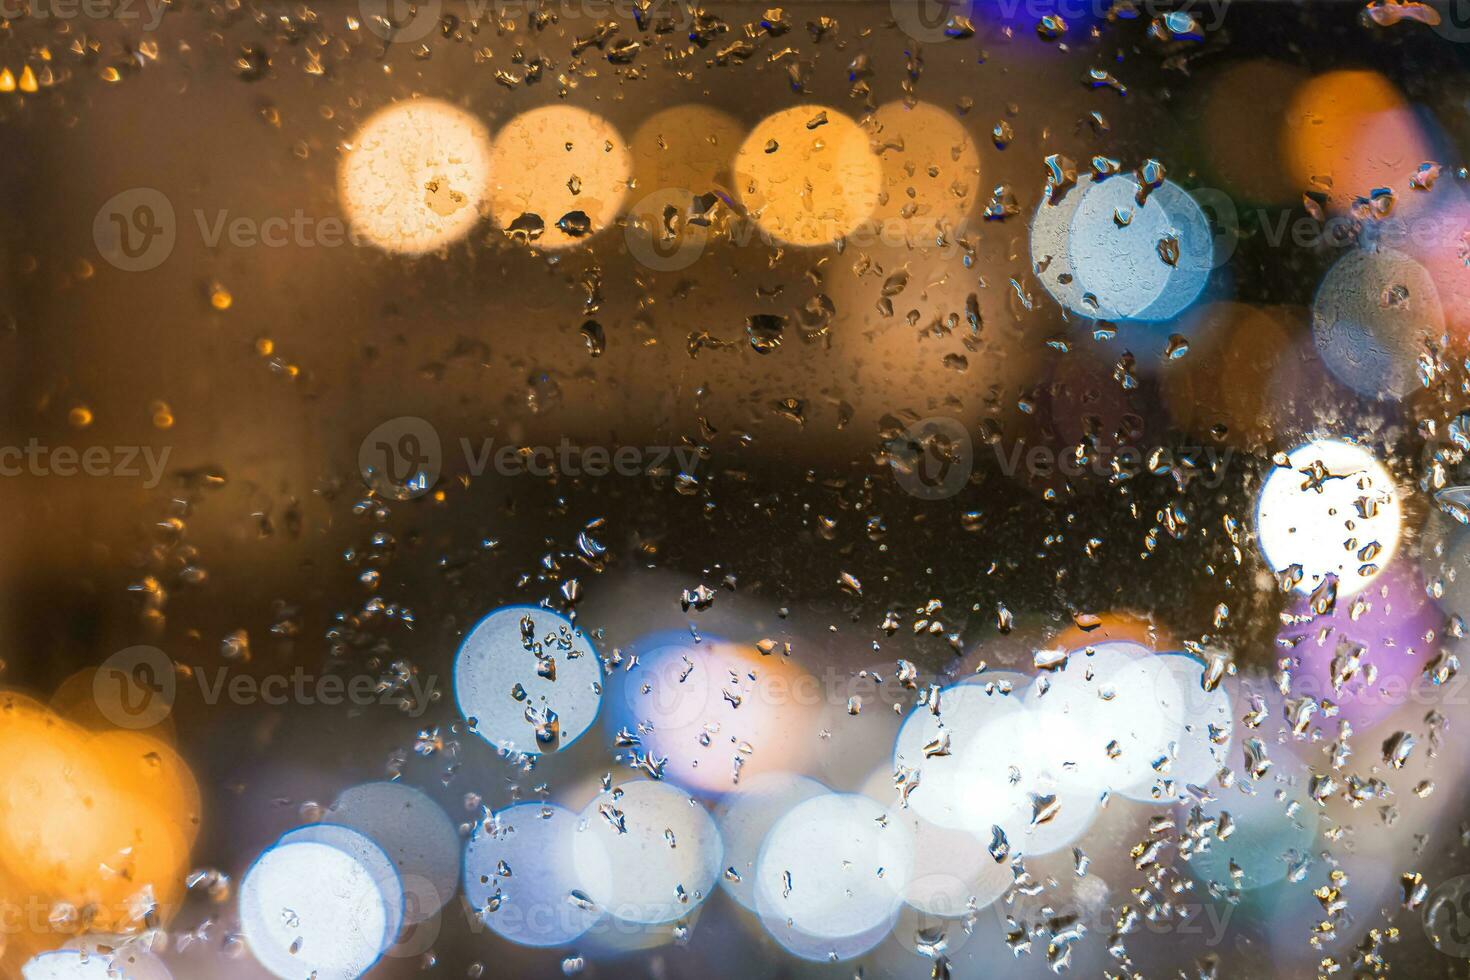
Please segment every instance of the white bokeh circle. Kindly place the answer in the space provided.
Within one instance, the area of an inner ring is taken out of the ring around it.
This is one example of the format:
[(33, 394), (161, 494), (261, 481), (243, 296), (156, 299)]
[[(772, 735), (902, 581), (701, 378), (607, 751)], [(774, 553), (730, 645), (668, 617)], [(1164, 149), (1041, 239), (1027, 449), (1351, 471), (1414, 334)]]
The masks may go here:
[(490, 181), (490, 143), (487, 129), (471, 114), (440, 100), (424, 99), (392, 104), (368, 119), (357, 131), (339, 165), (339, 196), (356, 236), (393, 253), (420, 254), (447, 245), (467, 235), (485, 212)]
[(692, 913), (711, 894), (722, 871), (723, 847), (718, 828), (709, 813), (685, 792), (663, 782), (643, 779), (628, 782), (599, 795), (581, 812), (573, 839), (573, 853), (577, 877), (588, 895), (601, 908), (622, 921), (652, 925), (678, 920)]
[(465, 846), (463, 879), (465, 896), (472, 910), (496, 934), (516, 944), (533, 947), (557, 947), (574, 942), (597, 923), (602, 914), (582, 891), (575, 869), (573, 846), (579, 816), (566, 808), (551, 803), (529, 802), (516, 804), (496, 812), (486, 827), (479, 827)]
[(756, 905), (763, 921), (781, 923), (819, 941), (867, 935), (891, 923), (912, 878), (915, 841), (904, 822), (884, 820), (886, 807), (867, 796), (829, 793), (798, 804), (771, 828), (756, 865)]
[[(553, 611), (531, 606), (511, 606), (490, 613), (473, 628), (462, 643), (454, 665), (455, 694), (461, 714), (473, 721), (476, 734), (502, 749), (529, 754), (553, 752), (570, 745), (593, 724), (600, 708), (602, 695), (602, 669), (596, 652), (587, 636), (567, 618)], [(553, 737), (545, 737), (554, 717), (556, 731)]]
[(393, 939), (390, 933), (401, 914), (401, 890), (398, 894), (399, 909), (393, 909), (383, 895), (386, 883), (379, 880), (374, 869), (338, 846), (313, 840), (299, 839), (277, 844), (259, 857), (242, 880), (239, 896), (240, 929), (245, 942), (260, 965), (283, 980), (312, 976), (325, 980), (352, 980), (370, 970)]
[(405, 920), (409, 925), (421, 922), (434, 914), (454, 895), (460, 875), (461, 845), (457, 830), (443, 809), (422, 791), (398, 782), (373, 782), (352, 787), (342, 792), (326, 812), (326, 819), (358, 831), (375, 841), (388, 856), (402, 879), (422, 879), (405, 911)]
[(1299, 565), (1302, 573), (1294, 588), (1309, 595), (1321, 586), (1328, 575), (1336, 575), (1338, 596), (1352, 595), (1367, 586), (1397, 551), (1402, 524), (1402, 504), (1392, 475), (1369, 449), (1338, 439), (1317, 439), (1289, 452), (1286, 466), (1274, 467), (1264, 481), (1257, 501), (1256, 534), (1263, 559), (1277, 573)]

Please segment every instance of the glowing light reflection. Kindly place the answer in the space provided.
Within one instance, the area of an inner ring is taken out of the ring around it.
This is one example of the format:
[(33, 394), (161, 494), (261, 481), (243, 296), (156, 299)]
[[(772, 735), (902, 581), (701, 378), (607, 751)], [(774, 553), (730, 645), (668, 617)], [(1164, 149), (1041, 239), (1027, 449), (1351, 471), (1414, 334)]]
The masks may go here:
[(733, 880), (726, 874), (722, 874), (720, 886), (745, 908), (755, 911), (755, 872), (761, 846), (770, 830), (787, 811), (806, 800), (825, 794), (827, 789), (814, 779), (790, 773), (768, 773), (742, 781), (739, 792), (731, 794), (715, 816), (724, 842), (726, 867), (734, 869), (739, 880)]
[(623, 138), (607, 119), (571, 105), (544, 106), (515, 116), (495, 136), (491, 152), (490, 208), (497, 225), (511, 236), (544, 249), (560, 249), (575, 245), (608, 226), (617, 216), (628, 191), (628, 182), (632, 174), (632, 157)]
[(552, 804), (529, 802), (510, 806), (496, 813), (488, 826), (479, 828), (466, 845), (464, 859), (464, 895), (474, 912), (495, 934), (520, 945), (535, 947), (563, 946), (578, 939), (598, 921), (602, 914), (580, 890), (573, 857), (573, 843), (578, 817), (571, 810)]
[(883, 176), (882, 163), (871, 147), (868, 133), (838, 109), (819, 105), (804, 105), (775, 112), (756, 125), (738, 151), (735, 165), (737, 193), (759, 225), (779, 242), (802, 246), (828, 245), (850, 234), (871, 217), (877, 207)]
[(376, 963), (393, 938), (388, 932), (401, 911), (401, 892), (397, 894), (400, 906), (396, 911), (385, 901), (383, 887), (371, 868), (333, 844), (302, 838), (267, 849), (246, 874), (239, 892), (240, 932), (259, 964), (283, 980), (307, 976), (354, 978), (363, 975)]
[(357, 131), (339, 167), (339, 194), (355, 233), (382, 249), (410, 254), (426, 253), (464, 237), (482, 217), (490, 176), (489, 137), (483, 125), (471, 115), (447, 103), (434, 100), (417, 100), (391, 105), (367, 120)]
[(1137, 202), (1138, 183), (1130, 179), (1115, 177), (1090, 185), (1082, 195), (1068, 230), (1068, 255), (1089, 316), (1108, 319), (1167, 320), (1179, 315), (1200, 296), (1214, 264), (1214, 245), (1210, 225), (1194, 198), (1168, 179), (1150, 191), (1143, 205)]
[(884, 807), (868, 797), (848, 794), (828, 794), (810, 799), (792, 809), (771, 829), (757, 863), (756, 894), (758, 911), (769, 929), (774, 921), (822, 941), (870, 935), (891, 925), (912, 876), (914, 844), (909, 830), (899, 822), (883, 822)]
[(1301, 575), (1294, 588), (1310, 594), (1323, 585), (1328, 575), (1336, 576), (1339, 597), (1357, 593), (1376, 577), (1397, 550), (1402, 522), (1401, 502), (1391, 475), (1370, 450), (1338, 439), (1319, 439), (1294, 449), (1288, 456), (1287, 465), (1274, 468), (1263, 483), (1257, 502), (1256, 532), (1263, 559), (1278, 574), (1300, 565)]
[(687, 916), (710, 895), (722, 870), (723, 848), (718, 829), (708, 812), (675, 786), (651, 780), (636, 780), (599, 795), (581, 812), (572, 844), (576, 874), (588, 896), (600, 907), (622, 921), (657, 925)]
[(460, 647), (454, 667), (455, 696), (462, 715), (474, 721), (476, 733), (498, 747), (529, 754), (555, 752), (571, 744), (594, 722), (600, 707), (602, 692), (600, 663), (589, 639), (566, 618), (549, 610), (527, 606), (511, 606), (490, 614), (472, 629)]

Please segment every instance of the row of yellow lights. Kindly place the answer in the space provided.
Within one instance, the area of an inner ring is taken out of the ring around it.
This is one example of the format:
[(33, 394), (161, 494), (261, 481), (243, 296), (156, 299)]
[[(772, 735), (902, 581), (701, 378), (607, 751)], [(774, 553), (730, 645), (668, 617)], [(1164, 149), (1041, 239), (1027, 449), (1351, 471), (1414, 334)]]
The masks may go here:
[(38, 80), (31, 67), (28, 65), (23, 67), (18, 79), (8, 67), (0, 69), (0, 93), (11, 93), (18, 90), (24, 93), (36, 93), (39, 89)]

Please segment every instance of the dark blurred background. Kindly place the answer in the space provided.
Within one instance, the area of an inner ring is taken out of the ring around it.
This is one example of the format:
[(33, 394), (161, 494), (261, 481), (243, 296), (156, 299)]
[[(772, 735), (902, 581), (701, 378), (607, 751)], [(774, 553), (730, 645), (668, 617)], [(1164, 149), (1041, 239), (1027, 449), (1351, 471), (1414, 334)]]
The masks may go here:
[[(1259, 218), (1310, 213), (1288, 152), (1291, 93), (1313, 76), (1344, 70), (1375, 73), (1401, 93), (1452, 186), (1470, 128), (1466, 45), (1422, 24), (1366, 25), (1363, 3), (1237, 3), (1197, 42), (1151, 37), (1152, 16), (1074, 16), (1059, 39), (1038, 36), (1041, 8), (975, 5), (972, 37), (914, 39), (888, 3), (782, 3), (788, 34), (755, 30), (767, 4), (703, 4), (729, 30), (705, 45), (688, 40), (689, 24), (661, 36), (589, 1), (543, 21), (519, 6), (477, 21), (451, 12), (419, 43), (386, 43), (361, 23), (357, 5), (236, 3), (175, 3), (153, 32), (116, 19), (0, 19), (0, 68), (45, 65), (39, 91), (0, 93), (0, 443), (167, 449), (163, 478), (26, 476), (0, 479), (1, 683), (47, 700), (69, 676), (132, 644), (154, 644), (184, 667), (383, 674), (407, 669), (438, 680), (439, 700), (422, 708), (204, 704), (185, 683), (171, 724), (205, 795), (203, 829), (190, 863), (238, 875), (260, 849), (346, 785), (395, 773), (432, 793), (458, 823), (476, 819), (466, 793), (493, 807), (611, 765), (597, 728), (572, 753), (519, 773), (464, 729), (449, 692), (449, 662), (468, 626), (510, 601), (575, 606), (608, 650), (648, 628), (700, 621), (679, 599), (700, 584), (750, 612), (751, 637), (779, 631), (805, 656), (843, 672), (907, 657), (934, 678), (1015, 617), (1055, 634), (1082, 612), (1133, 612), (1177, 639), (1230, 650), (1242, 667), (1268, 667), (1284, 601), (1247, 543), (1238, 561), (1227, 523), (1246, 523), (1268, 458), (1322, 427), (1369, 433), (1407, 488), (1424, 466), (1423, 417), (1452, 418), (1454, 385), (1403, 404), (1366, 400), (1312, 364), (1308, 307), (1335, 250), (1273, 246)], [(495, 130), (533, 107), (565, 103), (597, 112), (628, 137), (658, 109), (691, 102), (725, 111), (747, 128), (778, 108), (823, 103), (854, 116), (909, 96), (953, 113), (981, 159), (962, 248), (744, 246), (716, 239), (690, 268), (657, 272), (630, 255), (625, 221), (564, 252), (526, 248), (483, 220), (467, 240), (418, 258), (363, 247), (208, 247), (193, 216), (342, 216), (335, 177), (343, 143), (377, 109), (417, 94), (455, 103)], [(1026, 227), (1044, 192), (1046, 155), (1160, 162), (1182, 187), (1221, 189), (1239, 208), (1238, 236), (1186, 327), (1109, 338), (1057, 307), (1032, 274)], [(859, 964), (801, 965), (728, 917), (734, 905), (717, 895), (686, 942), (587, 960), (587, 975), (851, 975)], [(1018, 445), (1065, 446), (1122, 428), (1136, 446), (1231, 449), (1218, 479), (1010, 476), (999, 461)], [(698, 466), (629, 477), (470, 475), (457, 448), (461, 437), (478, 444), (693, 447)], [(958, 496), (933, 502), (906, 495), (885, 459), (886, 442), (914, 419), (957, 417), (975, 439), (972, 477)], [(428, 420), (446, 448), (432, 493), (396, 502), (363, 485), (358, 449), (376, 426), (405, 415)], [(126, 273), (99, 256), (93, 220), (110, 197), (134, 187), (160, 190), (177, 214), (177, 244), (159, 267)], [(1159, 965), (1181, 970), (1213, 952), (1228, 976), (1314, 976), (1319, 968), (1304, 940), (1279, 960), (1269, 915), (1240, 916), (1219, 948), (1173, 951), (1155, 936)], [(433, 952), (446, 975), (557, 976), (564, 953), (519, 949), (474, 931), (452, 902)], [(1399, 870), (1467, 870), (1464, 780), (1441, 778), (1424, 841), (1405, 840)], [(1256, 364), (1212, 361), (1208, 303), (1271, 311), (1282, 341)], [(1405, 977), (1466, 977), (1466, 963), (1435, 952), (1391, 893), (1361, 927), (1403, 930), (1381, 953)], [(231, 913), (195, 896), (174, 925), (181, 932), (217, 916), (212, 940), (170, 961), (176, 976), (215, 976), (247, 965), (219, 957)], [(835, 311), (765, 355), (747, 341), (748, 316), (799, 314), (822, 295)], [(956, 955), (956, 977), (1019, 969), (997, 935)], [(611, 20), (645, 43), (630, 66), (578, 42)], [(1220, 362), (1256, 401), (1189, 397)], [(980, 214), (1002, 184), (1020, 213), (989, 222)], [(1178, 366), (1162, 357), (1173, 332), (1202, 331)], [(908, 627), (932, 598), (943, 629), (918, 635)], [(1123, 390), (1113, 374), (1125, 351), (1137, 360), (1139, 385)], [(909, 278), (884, 315), (882, 285), (901, 268)], [(417, 956), (378, 967), (385, 977), (424, 969)], [(1409, 500), (1411, 548), (1429, 508)], [(586, 529), (607, 551), (590, 561), (576, 539)], [(1093, 68), (1113, 74), (1127, 91), (1088, 83)], [(1338, 950), (1345, 976), (1377, 969)], [(891, 609), (904, 623), (894, 636), (879, 627)], [(870, 956), (866, 976), (899, 972)], [(606, 337), (594, 357), (586, 321)], [(972, 294), (984, 328), (966, 320)]]

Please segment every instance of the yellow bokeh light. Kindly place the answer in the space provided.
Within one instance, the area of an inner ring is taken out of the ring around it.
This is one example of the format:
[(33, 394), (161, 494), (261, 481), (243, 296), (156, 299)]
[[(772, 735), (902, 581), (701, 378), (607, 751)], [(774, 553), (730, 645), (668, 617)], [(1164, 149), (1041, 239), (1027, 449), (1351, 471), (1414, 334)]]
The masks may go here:
[(794, 245), (813, 246), (832, 243), (852, 233), (875, 213), (883, 181), (882, 162), (872, 149), (868, 133), (853, 120), (836, 109), (815, 105), (782, 110), (762, 120), (744, 141), (736, 157), (736, 187), (742, 201), (760, 227), (778, 241)]
[(542, 248), (557, 249), (577, 244), (609, 225), (617, 216), (627, 192), (632, 170), (631, 155), (622, 137), (605, 118), (570, 106), (547, 106), (518, 115), (496, 134), (492, 149), (491, 211), (498, 227), (515, 237), (529, 241)]
[(682, 189), (697, 195), (728, 186), (730, 170), (744, 130), (736, 119), (722, 111), (698, 104), (686, 104), (662, 110), (649, 117), (634, 134), (632, 141), (633, 173), (637, 181), (637, 195), (646, 195), (659, 190)]
[(202, 800), (198, 784), (187, 764), (175, 749), (158, 739), (138, 732), (118, 730), (96, 734), (90, 742), (91, 749), (111, 775), (119, 788), (152, 802), (160, 812), (173, 819), (191, 844), (196, 838), (202, 822)]
[[(21, 694), (0, 693), (0, 750), (8, 761), (0, 775), (0, 901), (22, 917), (12, 924), (15, 942), (3, 956), (24, 956), (61, 943), (63, 937), (82, 931), (128, 933), (166, 922), (182, 903), (190, 848), (199, 826), (199, 790), (184, 760), (159, 740), (132, 732), (93, 733), (56, 715), (50, 708)], [(75, 917), (52, 918), (53, 908), (75, 908)]]
[(901, 242), (933, 240), (942, 228), (954, 231), (971, 213), (979, 180), (980, 152), (962, 124), (951, 114), (929, 103), (894, 101), (881, 106), (872, 116), (872, 142), (880, 157), (883, 175), (883, 193), (876, 212), (882, 241), (894, 236)]
[(634, 134), (631, 147), (635, 185), (630, 215), (653, 233), (667, 232), (665, 214), (671, 206), (685, 219), (719, 213), (714, 204), (706, 209), (694, 200), (732, 187), (731, 169), (744, 131), (739, 122), (727, 113), (698, 104), (687, 104), (662, 110), (645, 121)]
[(451, 243), (467, 235), (482, 215), (489, 187), (490, 161), (488, 130), (472, 116), (449, 104), (431, 99), (394, 104), (374, 115), (359, 129), (339, 166), (339, 194), (354, 232), (369, 243), (393, 252), (421, 254)]

